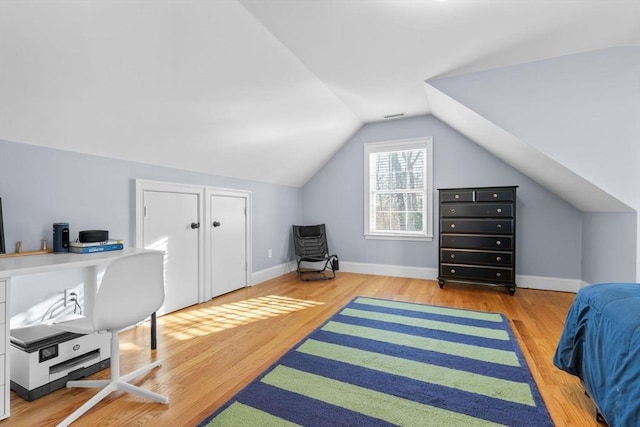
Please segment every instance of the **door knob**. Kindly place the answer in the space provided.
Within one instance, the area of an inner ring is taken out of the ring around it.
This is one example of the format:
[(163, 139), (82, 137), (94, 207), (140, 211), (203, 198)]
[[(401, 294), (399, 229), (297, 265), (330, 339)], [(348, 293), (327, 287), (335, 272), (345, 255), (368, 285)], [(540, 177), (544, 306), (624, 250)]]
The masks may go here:
[(195, 222), (191, 223), (191, 228), (194, 229), (198, 229), (200, 227), (200, 223), (196, 223)]
[(218, 221), (214, 221), (213, 223), (213, 227), (217, 227), (221, 226), (221, 223)]

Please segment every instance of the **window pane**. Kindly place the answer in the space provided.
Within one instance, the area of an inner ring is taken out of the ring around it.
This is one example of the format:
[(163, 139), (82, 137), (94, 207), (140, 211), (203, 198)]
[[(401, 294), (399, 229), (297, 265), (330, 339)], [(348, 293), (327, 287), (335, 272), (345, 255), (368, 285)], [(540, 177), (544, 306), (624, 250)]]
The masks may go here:
[(390, 194), (384, 193), (382, 194), (376, 194), (375, 197), (376, 202), (375, 205), (375, 211), (387, 211), (391, 210), (391, 208), (395, 194)]
[(388, 212), (378, 212), (376, 213), (375, 222), (375, 229), (380, 231), (389, 230), (390, 228), (390, 216)]
[(423, 232), (423, 215), (419, 212), (380, 212), (376, 218), (377, 231), (395, 231), (418, 232)]
[(407, 222), (406, 231), (419, 232), (423, 232), (423, 216), (421, 212), (412, 212), (407, 214)]
[(424, 204), (424, 194), (397, 192), (399, 193), (379, 193), (375, 195), (376, 204), (374, 213), (375, 219), (375, 231), (423, 231), (423, 216), (422, 212)]
[(410, 150), (406, 151), (395, 151), (373, 154), (375, 166), (375, 189), (380, 190), (421, 189), (424, 187), (425, 162), (425, 150)]
[(390, 187), (390, 180), (389, 153), (382, 153), (378, 154), (374, 154), (373, 156), (375, 160), (376, 169), (375, 170), (375, 189), (380, 190), (388, 190)]
[(405, 196), (405, 203), (407, 211), (422, 211), (424, 204), (424, 193), (406, 193)]

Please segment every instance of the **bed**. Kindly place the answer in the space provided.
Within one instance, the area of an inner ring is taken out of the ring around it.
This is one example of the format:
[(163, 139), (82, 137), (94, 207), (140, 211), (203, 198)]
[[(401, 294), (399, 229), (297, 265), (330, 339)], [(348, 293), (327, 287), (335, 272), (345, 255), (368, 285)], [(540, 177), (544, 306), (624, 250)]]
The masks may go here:
[(599, 413), (610, 426), (615, 427), (640, 426), (640, 283), (604, 283), (587, 286), (579, 291), (568, 313), (563, 331), (559, 341), (553, 361), (556, 367), (580, 378), (588, 394), (593, 400)]

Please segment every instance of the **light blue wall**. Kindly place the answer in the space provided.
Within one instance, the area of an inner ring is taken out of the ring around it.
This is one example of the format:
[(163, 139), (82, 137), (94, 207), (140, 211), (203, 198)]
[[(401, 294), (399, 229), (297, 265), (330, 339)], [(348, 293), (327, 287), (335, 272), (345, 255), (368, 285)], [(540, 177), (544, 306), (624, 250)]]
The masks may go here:
[[(221, 177), (175, 169), (76, 153), (24, 144), (18, 144), (0, 140), (0, 195), (3, 201), (5, 236), (8, 252), (15, 252), (15, 241), (22, 240), (24, 251), (39, 249), (41, 239), (46, 238), (52, 244), (52, 223), (69, 221), (72, 239), (77, 236), (78, 231), (88, 229), (108, 229), (111, 237), (124, 239), (127, 245), (135, 244), (135, 179), (141, 179), (252, 191), (253, 219), (253, 250), (252, 259), (254, 272), (278, 265), (289, 259), (290, 224), (300, 221), (302, 213), (301, 192), (299, 188)], [(273, 258), (267, 258), (267, 249), (273, 249)]]
[(629, 237), (636, 236), (637, 213), (583, 213), (583, 242), (582, 263), (583, 267), (582, 278), (586, 283), (613, 282), (635, 282), (635, 266), (636, 253), (635, 240)]
[[(363, 202), (364, 164), (363, 144), (370, 142), (433, 136), (434, 188), (518, 185), (517, 247), (518, 253), (517, 268), (518, 274), (573, 279), (581, 279), (582, 213), (474, 143), (433, 116), (417, 117), (367, 124), (303, 188), (303, 219), (306, 224), (326, 222), (330, 249), (339, 254), (342, 261), (416, 267), (437, 268), (438, 238), (430, 242), (415, 242), (368, 240), (363, 237), (364, 217)], [(435, 220), (434, 231), (437, 237), (438, 224)], [(434, 194), (434, 206), (437, 206), (437, 194)]]

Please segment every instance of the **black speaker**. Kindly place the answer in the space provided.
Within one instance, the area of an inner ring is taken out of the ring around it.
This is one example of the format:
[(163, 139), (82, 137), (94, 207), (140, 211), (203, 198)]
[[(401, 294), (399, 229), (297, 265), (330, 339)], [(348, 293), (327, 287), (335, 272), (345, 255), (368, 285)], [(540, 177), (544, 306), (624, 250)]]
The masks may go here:
[(69, 252), (69, 223), (53, 223), (53, 247), (54, 253), (64, 253)]
[(84, 243), (103, 242), (109, 240), (109, 232), (106, 230), (85, 230), (79, 232), (79, 236), (78, 241)]

